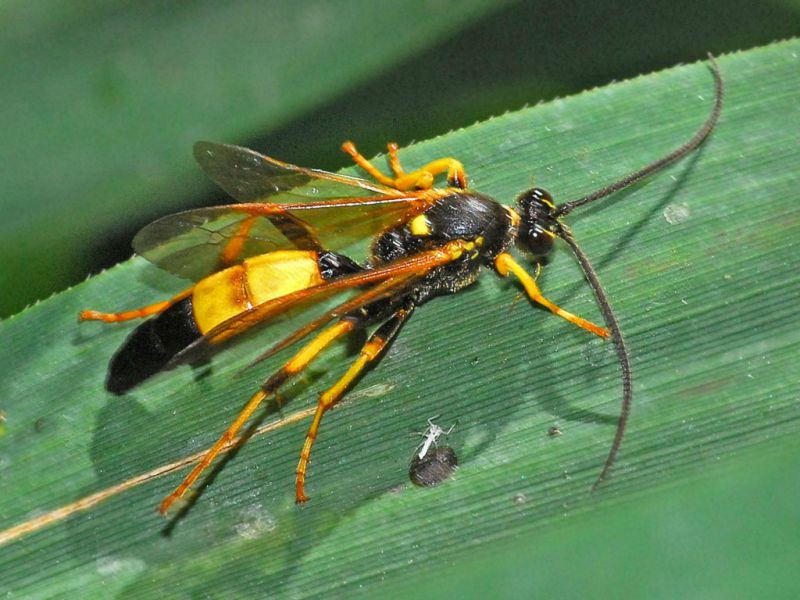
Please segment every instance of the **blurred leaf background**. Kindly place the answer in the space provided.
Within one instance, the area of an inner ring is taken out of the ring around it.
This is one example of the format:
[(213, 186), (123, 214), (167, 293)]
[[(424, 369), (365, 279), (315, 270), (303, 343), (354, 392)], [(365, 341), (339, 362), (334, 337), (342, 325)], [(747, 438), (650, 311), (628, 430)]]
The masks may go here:
[[(619, 393), (612, 354), (602, 346), (522, 305), (507, 312), (513, 289), (489, 277), (473, 290), (432, 304), (409, 326), (390, 357), (354, 391), (363, 397), (330, 416), (312, 476), (313, 503), (299, 510), (291, 504), (291, 479), (304, 423), (252, 441), (226, 468), (169, 538), (151, 509), (177, 477), (164, 478), (0, 550), (0, 591), (25, 597), (86, 596), (122, 597), (345, 596), (357, 593), (417, 597), (506, 595), (716, 597), (780, 596), (797, 589), (791, 566), (797, 564), (797, 393), (796, 275), (791, 266), (798, 237), (796, 198), (797, 146), (789, 123), (797, 122), (798, 44), (793, 43), (723, 61), (731, 89), (721, 128), (709, 147), (612, 207), (576, 217), (579, 238), (597, 263), (631, 337), (639, 403), (618, 476), (596, 496), (587, 494), (611, 436)], [(469, 2), (326, 3), (322, 2), (42, 3), (8, 2), (0, 10), (9, 33), (0, 42), (2, 205), (8, 217), (0, 226), (2, 311), (7, 314), (129, 256), (130, 237), (140, 225), (164, 213), (221, 199), (191, 162), (191, 142), (206, 139), (243, 143), (292, 162), (333, 169), (348, 163), (337, 145), (349, 136), (370, 156), (391, 139), (408, 145), (528, 104), (726, 51), (762, 45), (798, 33), (799, 3), (503, 3)], [(1, 529), (208, 445), (263, 373), (230, 379), (259, 346), (256, 339), (237, 346), (195, 382), (186, 371), (152, 381), (128, 397), (112, 398), (101, 389), (105, 364), (127, 329), (73, 325), (79, 308), (134, 306), (176, 289), (176, 283), (138, 259), (0, 325), (0, 408), (8, 418), (0, 427)], [(709, 107), (710, 75), (699, 67), (510, 116), (406, 150), (409, 165), (449, 152), (465, 160), (478, 188), (505, 198), (536, 180), (567, 198), (577, 196), (683, 140)], [(444, 487), (421, 494), (404, 481), (402, 450), (416, 443), (409, 434), (438, 411), (462, 422), (451, 438), (466, 468)], [(578, 274), (563, 252), (544, 275), (549, 294), (583, 314), (594, 310)], [(290, 391), (302, 408), (348, 359), (336, 351)], [(431, 360), (455, 347), (464, 350), (445, 368)], [(665, 208), (677, 209), (677, 228), (665, 225)], [(542, 435), (555, 422), (566, 434), (551, 440)]]
[(129, 257), (132, 233), (155, 217), (185, 207), (217, 203), (222, 198), (192, 162), (190, 144), (199, 139), (242, 143), (298, 164), (334, 169), (348, 163), (337, 146), (350, 137), (369, 155), (382, 150), (386, 141), (409, 142), (428, 138), (522, 106), (704, 57), (707, 52), (720, 53), (759, 45), (797, 34), (799, 2), (693, 1), (656, 2), (515, 2), (494, 0), (318, 1), (150, 2), (14, 2), (0, 6), (0, 21), (6, 25), (0, 44), (0, 208), (5, 216), (0, 223), (0, 316), (5, 316)]

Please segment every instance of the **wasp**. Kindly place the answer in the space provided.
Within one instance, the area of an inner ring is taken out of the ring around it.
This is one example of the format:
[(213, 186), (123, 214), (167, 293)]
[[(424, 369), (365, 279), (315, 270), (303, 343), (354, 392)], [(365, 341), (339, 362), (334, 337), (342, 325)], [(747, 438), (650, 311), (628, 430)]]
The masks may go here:
[[(356, 332), (370, 332), (353, 363), (332, 386), (322, 393), (302, 447), (296, 473), (296, 503), (306, 502), (305, 484), (308, 462), (324, 414), (339, 402), (368, 366), (375, 364), (417, 308), (440, 295), (454, 294), (473, 283), (484, 270), (517, 278), (529, 299), (590, 334), (613, 339), (621, 369), (622, 403), (614, 440), (595, 486), (606, 477), (620, 448), (632, 402), (631, 371), (628, 351), (616, 317), (593, 267), (574, 239), (564, 219), (572, 210), (599, 200), (655, 172), (697, 148), (713, 131), (722, 107), (723, 82), (714, 58), (709, 56), (715, 87), (714, 103), (704, 123), (690, 139), (670, 153), (611, 184), (574, 201), (556, 204), (551, 193), (538, 187), (522, 192), (510, 207), (470, 188), (463, 164), (454, 158), (441, 158), (408, 173), (400, 166), (397, 144), (388, 144), (388, 162), (393, 175), (383, 174), (348, 141), (341, 147), (372, 180), (295, 166), (241, 147), (207, 142), (195, 143), (194, 156), (204, 172), (238, 203), (182, 212), (161, 218), (143, 228), (133, 239), (134, 250), (157, 266), (196, 283), (171, 299), (117, 314), (83, 310), (80, 319), (118, 322), (147, 317), (130, 335), (111, 360), (105, 387), (120, 395), (156, 373), (196, 359), (243, 332), (337, 294), (351, 292), (342, 302), (318, 317), (312, 319), (258, 357), (254, 363), (314, 336), (260, 386), (225, 432), (175, 490), (159, 505), (162, 513), (183, 496), (264, 401), (275, 397), (282, 385), (301, 372), (333, 342)], [(540, 268), (559, 239), (574, 253), (592, 289), (607, 326), (601, 327), (556, 305), (544, 296), (532, 274), (511, 254), (514, 247)], [(359, 240), (371, 239), (367, 260), (360, 264), (349, 257), (346, 250)], [(444, 187), (433, 186), (440, 175), (447, 179)]]

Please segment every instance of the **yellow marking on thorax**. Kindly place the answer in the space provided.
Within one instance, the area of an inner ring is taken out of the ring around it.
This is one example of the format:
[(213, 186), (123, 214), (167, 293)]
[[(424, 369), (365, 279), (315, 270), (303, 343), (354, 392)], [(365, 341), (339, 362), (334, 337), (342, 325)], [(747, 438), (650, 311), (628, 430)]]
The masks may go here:
[(420, 214), (411, 220), (408, 225), (410, 232), (415, 236), (426, 236), (431, 234), (431, 226), (430, 222), (425, 214)]
[(269, 253), (248, 258), (240, 265), (233, 266), (211, 275), (202, 280), (195, 285), (192, 298), (195, 322), (203, 335), (225, 321), (261, 303), (323, 282), (318, 265), (316, 252), (312, 251), (286, 250)]

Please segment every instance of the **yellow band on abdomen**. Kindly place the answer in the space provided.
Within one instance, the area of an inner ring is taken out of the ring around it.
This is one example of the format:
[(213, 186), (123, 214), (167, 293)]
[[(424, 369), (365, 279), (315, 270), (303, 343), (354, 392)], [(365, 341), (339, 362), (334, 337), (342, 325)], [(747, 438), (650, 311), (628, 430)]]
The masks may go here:
[(287, 250), (268, 253), (248, 258), (240, 265), (233, 266), (211, 275), (200, 281), (195, 285), (192, 298), (195, 321), (201, 333), (205, 334), (216, 326), (256, 305), (324, 282), (319, 270), (317, 253), (313, 251)]

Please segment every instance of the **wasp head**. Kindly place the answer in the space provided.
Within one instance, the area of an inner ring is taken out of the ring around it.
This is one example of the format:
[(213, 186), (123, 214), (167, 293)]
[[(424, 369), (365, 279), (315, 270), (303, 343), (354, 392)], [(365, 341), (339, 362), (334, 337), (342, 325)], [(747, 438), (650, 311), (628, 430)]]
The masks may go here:
[(516, 243), (522, 250), (529, 252), (535, 257), (544, 257), (550, 253), (561, 226), (557, 218), (556, 207), (550, 193), (541, 188), (533, 188), (522, 193), (516, 200), (517, 210), (521, 218), (518, 228)]

